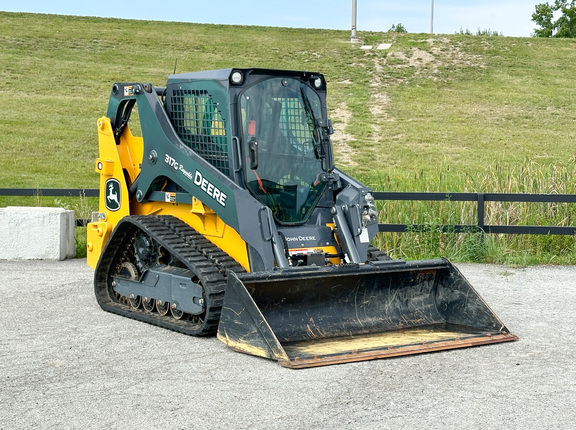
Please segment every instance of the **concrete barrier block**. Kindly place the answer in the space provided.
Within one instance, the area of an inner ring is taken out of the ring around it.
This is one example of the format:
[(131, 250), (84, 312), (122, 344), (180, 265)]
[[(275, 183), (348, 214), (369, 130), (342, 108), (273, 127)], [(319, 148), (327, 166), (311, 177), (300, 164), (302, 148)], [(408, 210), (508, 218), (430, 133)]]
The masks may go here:
[(75, 225), (74, 211), (60, 208), (42, 207), (8, 207), (0, 209), (0, 259), (35, 259), (62, 260), (75, 257), (74, 229)]

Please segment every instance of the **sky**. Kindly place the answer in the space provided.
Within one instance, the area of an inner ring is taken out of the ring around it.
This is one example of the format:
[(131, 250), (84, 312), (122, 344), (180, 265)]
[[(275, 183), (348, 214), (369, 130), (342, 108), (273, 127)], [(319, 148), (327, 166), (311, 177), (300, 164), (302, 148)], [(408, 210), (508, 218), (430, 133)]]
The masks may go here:
[[(1, 11), (43, 13), (66, 15), (91, 16), (201, 23), (332, 29), (351, 30), (353, 0), (294, 0), (284, 1), (262, 0), (144, 0), (134, 1), (102, 0), (91, 2), (76, 0), (1, 0), (0, 7)], [(430, 33), (432, 3), (434, 7), (433, 29), (435, 34), (451, 34), (467, 29), (474, 33), (479, 29), (497, 31), (505, 36), (530, 37), (536, 27), (530, 19), (536, 4), (547, 2), (543, 0), (398, 0), (394, 1), (376, 0), (357, 0), (357, 30), (360, 36), (362, 31), (388, 31), (392, 25), (402, 24), (410, 33)]]

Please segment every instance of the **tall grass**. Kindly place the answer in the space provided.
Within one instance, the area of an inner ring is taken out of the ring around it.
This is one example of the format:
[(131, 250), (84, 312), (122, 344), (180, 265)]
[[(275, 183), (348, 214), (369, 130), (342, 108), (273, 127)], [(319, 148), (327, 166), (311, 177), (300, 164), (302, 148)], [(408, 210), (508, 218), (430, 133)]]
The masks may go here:
[[(422, 231), (406, 233), (383, 233), (378, 238), (378, 245), (395, 258), (420, 259), (444, 256), (457, 261), (503, 263), (519, 265), (541, 263), (576, 264), (576, 236), (513, 235), (505, 234), (492, 235), (472, 230), (468, 233), (441, 232), (437, 225), (477, 224), (477, 202), (460, 202), (386, 201), (380, 203), (380, 223), (420, 224), (428, 227)], [(528, 160), (513, 169), (504, 169), (498, 164), (488, 166), (483, 174), (451, 173), (449, 166), (442, 166), (440, 175), (431, 175), (422, 170), (411, 175), (375, 172), (365, 177), (365, 181), (376, 190), (434, 192), (483, 192), (545, 194), (576, 194), (576, 166), (571, 159), (562, 164), (541, 164)], [(576, 203), (543, 203), (485, 202), (485, 223), (493, 225), (519, 225), (576, 226)]]

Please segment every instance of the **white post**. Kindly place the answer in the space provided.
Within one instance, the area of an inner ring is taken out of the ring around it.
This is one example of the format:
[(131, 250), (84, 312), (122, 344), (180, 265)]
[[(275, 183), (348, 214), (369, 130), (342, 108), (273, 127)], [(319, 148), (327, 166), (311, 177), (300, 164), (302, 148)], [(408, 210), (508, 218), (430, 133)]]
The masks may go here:
[(431, 0), (431, 9), (430, 26), (430, 34), (434, 34), (433, 26), (434, 14), (434, 0)]
[(359, 41), (357, 37), (356, 29), (357, 19), (357, 0), (352, 0), (352, 18), (351, 37), (351, 41), (352, 43), (356, 43)]

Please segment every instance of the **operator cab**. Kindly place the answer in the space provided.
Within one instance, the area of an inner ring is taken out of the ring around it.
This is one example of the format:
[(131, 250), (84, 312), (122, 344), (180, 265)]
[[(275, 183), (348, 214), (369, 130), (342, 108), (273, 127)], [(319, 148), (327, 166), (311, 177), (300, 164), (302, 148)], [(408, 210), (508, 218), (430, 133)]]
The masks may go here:
[(246, 184), (251, 193), (260, 201), (271, 209), (278, 222), (286, 225), (303, 223), (307, 221), (326, 187), (326, 182), (321, 180), (325, 169), (322, 156), (322, 132), (317, 120), (322, 118), (322, 103), (320, 97), (309, 85), (296, 78), (288, 77), (271, 77), (260, 81), (243, 91), (240, 96), (241, 123), (243, 147), (243, 161)]

